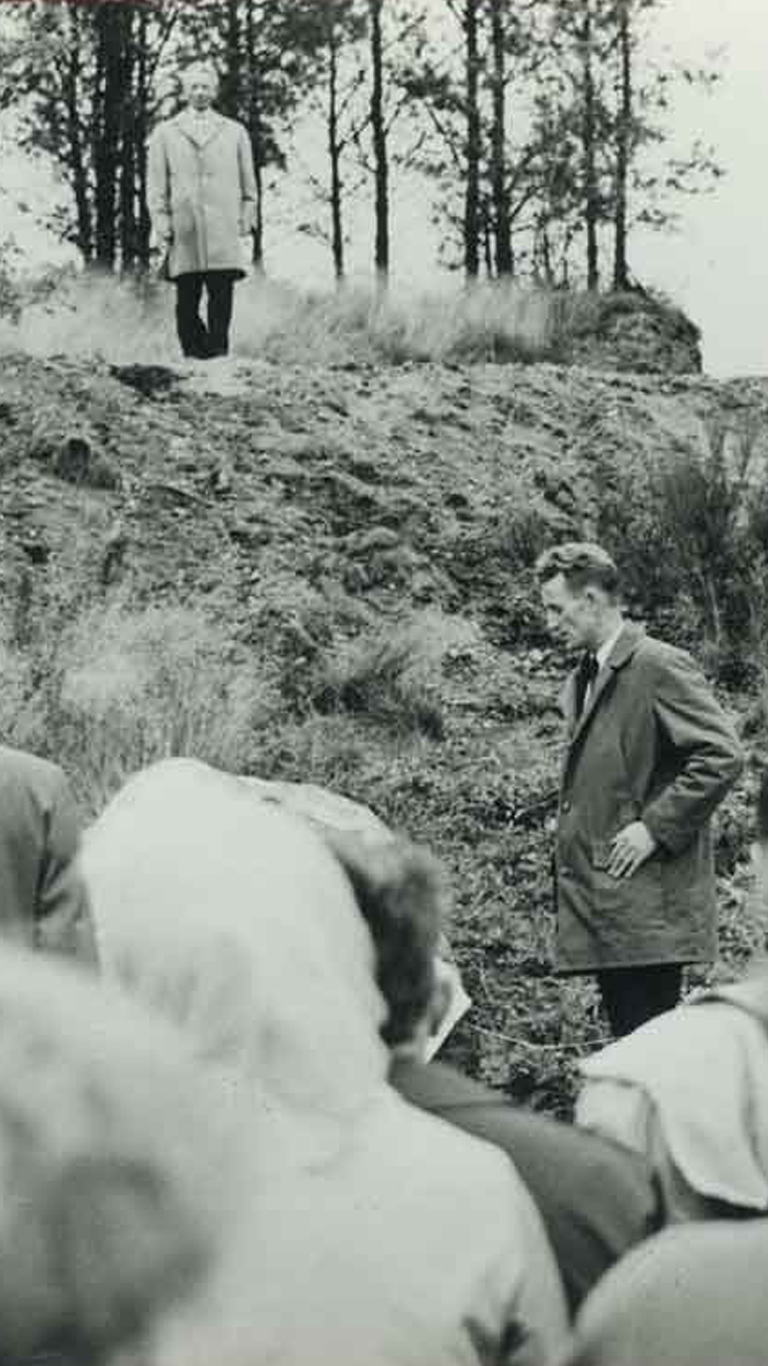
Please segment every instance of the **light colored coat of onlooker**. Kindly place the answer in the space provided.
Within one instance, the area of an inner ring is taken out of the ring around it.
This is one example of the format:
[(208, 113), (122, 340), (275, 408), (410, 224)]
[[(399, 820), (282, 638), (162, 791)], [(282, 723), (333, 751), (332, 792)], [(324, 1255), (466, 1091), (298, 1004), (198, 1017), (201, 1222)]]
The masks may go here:
[(579, 1318), (571, 1347), (556, 1366), (765, 1366), (768, 1335), (768, 1303), (765, 1292), (765, 1270), (768, 1257), (768, 1220), (757, 1219), (746, 1222), (731, 1220), (668, 1230), (644, 1243), (609, 1272), (587, 1301)]
[(707, 1219), (735, 1212), (768, 1215), (768, 974), (764, 964), (740, 983), (713, 989), (686, 1005), (658, 1017), (582, 1062), (583, 1086), (576, 1109), (577, 1122), (643, 1154), (656, 1169), (663, 1196), (667, 1221)]

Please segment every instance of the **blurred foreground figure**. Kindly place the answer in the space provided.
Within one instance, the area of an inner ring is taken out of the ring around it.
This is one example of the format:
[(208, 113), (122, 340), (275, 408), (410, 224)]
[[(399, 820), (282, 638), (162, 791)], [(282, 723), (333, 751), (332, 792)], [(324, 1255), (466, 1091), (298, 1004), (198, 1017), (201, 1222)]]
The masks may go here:
[[(461, 1366), (547, 1363), (564, 1338), (566, 1320), (562, 1290), (539, 1216), (503, 1155), (405, 1104), (387, 1084), (389, 1054), (380, 1034), (387, 1013), (378, 987), (372, 941), (340, 861), (310, 826), (253, 797), (239, 780), (189, 760), (159, 763), (130, 781), (91, 830), (83, 853), (105, 968), (142, 1000), (176, 1023), (221, 1083), (221, 1092), (249, 1108), (255, 1171), (253, 1232), (239, 1242), (188, 1343), (187, 1365), (316, 1366), (357, 1362), (380, 1366)], [(230, 1342), (221, 1342), (221, 1325), (230, 1325)]]
[(215, 1139), (191, 1065), (175, 1034), (78, 969), (4, 946), (0, 955), (0, 1361), (17, 1366), (98, 1366), (125, 1350), (145, 1350), (167, 1316), (195, 1291), (212, 1257), (225, 1209), (223, 1172), (231, 1168), (228, 1145)]
[(80, 959), (85, 962), (95, 962), (95, 943), (85, 888), (76, 865), (80, 828), (73, 795), (62, 770), (56, 765), (26, 752), (0, 746), (0, 937), (14, 943)]
[(558, 1366), (764, 1366), (768, 1358), (768, 1300), (766, 1296), (766, 1267), (768, 1263), (768, 1221), (703, 1223), (669, 1230), (643, 1244), (607, 1275), (587, 1301), (578, 1320), (570, 1350), (558, 1362)]
[[(199, 62), (184, 71), (183, 84), (187, 108), (159, 125), (150, 138), (148, 162), (148, 204), (156, 246), (164, 253), (166, 276), (175, 283), (177, 295), (176, 314), (178, 336), (184, 356), (210, 358), (228, 354), (235, 281), (244, 276), (245, 243), (250, 243), (255, 210), (256, 186), (250, 138), (244, 126), (212, 109), (219, 82), (214, 68)], [(199, 309), (204, 289), (207, 294), (207, 324), (201, 319)]]
[[(446, 937), (441, 904), (443, 900), (432, 860), (388, 827), (371, 809), (328, 789), (313, 784), (272, 781), (238, 775), (238, 780), (259, 800), (275, 803), (290, 813), (307, 820), (343, 862), (361, 908), (369, 907), (376, 925), (389, 926), (394, 919), (400, 928), (417, 921), (422, 931), (407, 942), (411, 947), (420, 942), (425, 924), (432, 923), (432, 938), (437, 933), (437, 953), (430, 956), (430, 975), (435, 970), (440, 976), (441, 1010), (432, 1015), (432, 1029), (423, 1048), (428, 1059), (434, 1056), (472, 1003), (465, 990)], [(414, 970), (411, 960), (392, 947), (406, 983)], [(376, 976), (390, 1012), (398, 1010), (390, 998), (391, 974), (386, 988)], [(389, 945), (376, 942), (377, 962), (390, 953)], [(366, 919), (375, 940), (375, 928), (366, 912)]]
[(377, 981), (389, 1011), (381, 1033), (391, 1050), (390, 1082), (406, 1100), (503, 1150), (541, 1213), (572, 1312), (596, 1282), (624, 1253), (659, 1227), (658, 1191), (649, 1164), (638, 1154), (566, 1124), (529, 1113), (509, 1103), (502, 1095), (465, 1077), (448, 1065), (424, 1061), (430, 1039), (454, 987), (435, 953), (439, 935), (441, 891), (431, 859), (402, 840), (366, 850), (353, 837), (337, 835), (330, 840), (350, 878), (375, 946)]
[[(762, 1214), (768, 1212), (768, 963), (758, 959), (741, 982), (713, 989), (592, 1056), (581, 1065), (585, 1080), (577, 1105), (578, 1122), (644, 1152), (656, 1169), (662, 1186), (667, 1220), (707, 1219), (733, 1214)], [(768, 913), (768, 779), (763, 780), (757, 806), (757, 845), (755, 849), (758, 899)]]

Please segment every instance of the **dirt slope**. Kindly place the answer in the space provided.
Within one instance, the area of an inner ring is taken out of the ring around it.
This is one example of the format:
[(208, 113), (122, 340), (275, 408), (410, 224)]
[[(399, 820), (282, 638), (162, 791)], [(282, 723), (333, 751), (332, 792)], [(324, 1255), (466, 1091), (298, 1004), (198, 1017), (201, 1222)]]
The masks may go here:
[[(235, 360), (185, 368), (92, 366), (64, 358), (45, 362), (16, 354), (4, 357), (0, 377), (0, 592), (8, 621), (17, 620), (45, 583), (92, 601), (120, 592), (128, 603), (207, 602), (245, 658), (270, 656), (285, 694), (284, 727), (255, 737), (242, 765), (261, 776), (329, 782), (439, 849), (452, 876), (456, 906), (454, 940), (478, 1009), (455, 1045), (473, 1068), (542, 1104), (563, 1104), (563, 1081), (577, 1052), (600, 1036), (592, 995), (581, 983), (557, 984), (548, 968), (547, 820), (556, 776), (559, 724), (555, 704), (563, 665), (543, 639), (525, 567), (543, 538), (599, 533), (606, 485), (628, 497), (650, 463), (703, 443), (708, 424), (754, 425), (755, 478), (766, 454), (768, 380), (719, 383), (701, 376), (660, 378), (543, 366), (289, 368)], [(425, 686), (434, 701), (432, 722), (401, 729), (349, 703), (343, 717), (325, 700), (317, 669), (357, 639), (404, 629), (415, 630), (433, 665)]]

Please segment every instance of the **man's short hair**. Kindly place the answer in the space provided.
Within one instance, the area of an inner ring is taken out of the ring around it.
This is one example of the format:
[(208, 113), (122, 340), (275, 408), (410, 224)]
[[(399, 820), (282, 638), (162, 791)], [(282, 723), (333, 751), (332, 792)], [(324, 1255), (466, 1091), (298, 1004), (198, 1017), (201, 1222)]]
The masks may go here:
[(410, 1041), (421, 1023), (426, 1019), (435, 991), (435, 963), (445, 900), (441, 875), (436, 861), (424, 850), (399, 837), (373, 846), (346, 832), (327, 832), (327, 839), (350, 880), (360, 910), (373, 941), (376, 962), (375, 979), (389, 1011), (381, 1031), (382, 1038), (390, 1047)]
[(536, 562), (535, 570), (539, 583), (545, 583), (561, 572), (571, 592), (580, 592), (588, 586), (598, 586), (613, 598), (617, 595), (620, 585), (618, 568), (612, 558), (598, 543), (573, 541), (563, 543), (542, 553)]
[(198, 60), (193, 62), (182, 71), (181, 76), (182, 87), (186, 93), (195, 77), (203, 75), (208, 79), (215, 96), (219, 88), (219, 76), (215, 66), (210, 61)]

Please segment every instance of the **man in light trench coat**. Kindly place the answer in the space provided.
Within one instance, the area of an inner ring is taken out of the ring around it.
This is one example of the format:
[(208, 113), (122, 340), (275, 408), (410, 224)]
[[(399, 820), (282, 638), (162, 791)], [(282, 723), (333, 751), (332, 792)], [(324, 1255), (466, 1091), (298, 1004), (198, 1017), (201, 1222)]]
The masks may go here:
[[(176, 320), (180, 345), (185, 356), (207, 359), (228, 354), (235, 281), (242, 278), (255, 215), (256, 185), (250, 139), (243, 125), (212, 110), (218, 84), (214, 69), (198, 62), (184, 73), (184, 89), (188, 104), (178, 115), (160, 124), (150, 138), (148, 164), (148, 204), (155, 247), (163, 253), (167, 277), (177, 285)], [(203, 323), (199, 310), (204, 288), (207, 293), (207, 323)]]
[(712, 959), (716, 949), (716, 912), (710, 817), (742, 770), (742, 755), (734, 729), (687, 653), (652, 638), (622, 616), (618, 569), (609, 555), (594, 543), (569, 542), (543, 553), (536, 566), (548, 628), (570, 650), (582, 650), (581, 662), (568, 679), (563, 696), (567, 741), (562, 773), (555, 856), (557, 903), (557, 969), (562, 973), (594, 973), (613, 1034), (619, 1037), (679, 1002), (683, 964)]

